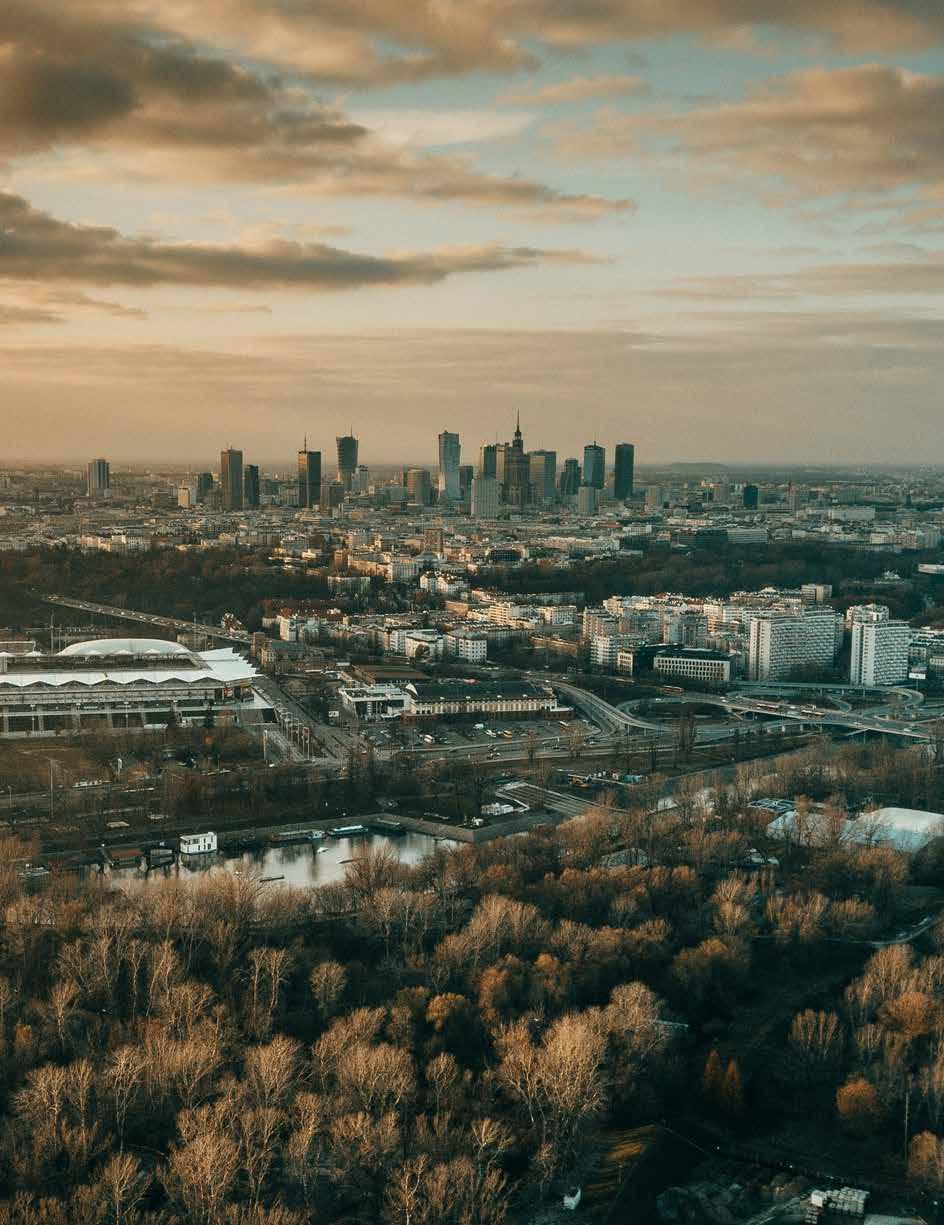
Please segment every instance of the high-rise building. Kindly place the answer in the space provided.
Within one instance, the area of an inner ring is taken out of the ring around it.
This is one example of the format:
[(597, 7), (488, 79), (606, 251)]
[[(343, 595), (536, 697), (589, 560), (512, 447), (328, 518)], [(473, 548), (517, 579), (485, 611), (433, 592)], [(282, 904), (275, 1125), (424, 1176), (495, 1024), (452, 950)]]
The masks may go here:
[(336, 438), (338, 465), (338, 478), (346, 493), (351, 489), (353, 478), (358, 466), (358, 439), (351, 434)]
[(634, 471), (635, 449), (633, 444), (621, 443), (615, 447), (614, 470), (614, 495), (617, 500), (624, 500), (632, 495), (634, 491)]
[(497, 482), (493, 477), (478, 475), (473, 479), (471, 487), (471, 514), (474, 518), (493, 519), (499, 514), (499, 487)]
[(562, 497), (576, 497), (581, 483), (581, 468), (578, 459), (574, 457), (566, 458), (560, 478), (560, 493)]
[(110, 464), (105, 458), (99, 458), (91, 461), (87, 464), (87, 495), (91, 498), (106, 497), (110, 489)]
[(759, 506), (759, 488), (756, 484), (748, 483), (743, 486), (742, 495), (742, 501), (744, 509), (753, 510), (757, 510)]
[(829, 668), (834, 662), (837, 644), (837, 616), (832, 609), (812, 607), (799, 614), (786, 613), (766, 610), (751, 616), (749, 622), (748, 678), (752, 680), (776, 680), (786, 678), (797, 668)]
[(458, 433), (443, 431), (438, 435), (439, 458), (438, 481), (438, 492), (441, 500), (449, 502), (458, 502), (461, 496), (459, 480), (460, 454), (460, 439)]
[(469, 499), (471, 491), (471, 487), (475, 474), (474, 465), (468, 464), (460, 465), (459, 473), (460, 493), (462, 501), (467, 503)]
[(598, 490), (603, 490), (605, 486), (605, 449), (595, 442), (584, 447), (583, 480), (584, 484), (592, 486)]
[(322, 478), (321, 451), (308, 451), (306, 438), (306, 445), (298, 453), (298, 507), (308, 508), (320, 505)]
[(529, 480), (531, 487), (533, 500), (537, 503), (542, 504), (552, 503), (556, 499), (557, 454), (555, 450), (541, 450), (529, 452)]
[(432, 498), (432, 483), (429, 471), (425, 469), (414, 468), (407, 471), (405, 484), (407, 489), (408, 501), (413, 504), (421, 506), (427, 506), (431, 504)]
[(248, 508), (258, 508), (260, 504), (260, 490), (259, 467), (254, 464), (247, 464), (244, 468), (244, 505)]
[(369, 468), (365, 465), (359, 464), (353, 478), (352, 485), (352, 493), (363, 494), (369, 492), (371, 480)]
[(220, 471), (220, 477), (222, 509), (230, 511), (243, 509), (243, 455), (242, 451), (229, 448), (221, 452)]
[(513, 506), (524, 506), (531, 501), (530, 462), (524, 450), (523, 437), (520, 427), (520, 415), (519, 413), (512, 443), (506, 446), (504, 454), (504, 469), (503, 494), (505, 502)]
[(867, 686), (891, 686), (907, 681), (909, 673), (909, 650), (913, 633), (907, 622), (888, 619), (886, 608), (883, 616), (856, 617), (852, 623), (850, 671), (850, 684)]
[(214, 487), (214, 481), (212, 473), (208, 472), (203, 472), (198, 474), (196, 482), (196, 501), (203, 503), (212, 492)]
[(497, 444), (486, 444), (481, 447), (480, 452), (479, 467), (478, 474), (485, 477), (497, 478)]

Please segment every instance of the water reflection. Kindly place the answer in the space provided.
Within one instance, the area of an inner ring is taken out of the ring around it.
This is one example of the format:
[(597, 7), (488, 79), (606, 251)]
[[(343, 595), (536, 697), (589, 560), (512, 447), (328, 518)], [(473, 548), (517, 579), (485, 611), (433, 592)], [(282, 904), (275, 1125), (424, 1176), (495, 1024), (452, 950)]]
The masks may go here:
[(175, 865), (157, 869), (145, 874), (141, 871), (114, 871), (109, 874), (111, 883), (121, 887), (174, 877), (183, 880), (220, 872), (251, 873), (262, 878), (281, 878), (283, 884), (304, 887), (323, 885), (343, 879), (346, 865), (358, 849), (368, 845), (373, 848), (390, 847), (403, 863), (412, 865), (433, 852), (439, 845), (456, 845), (421, 833), (408, 832), (395, 838), (376, 833), (350, 838), (328, 838), (312, 844), (298, 844), (266, 848), (229, 857), (221, 855), (185, 856)]

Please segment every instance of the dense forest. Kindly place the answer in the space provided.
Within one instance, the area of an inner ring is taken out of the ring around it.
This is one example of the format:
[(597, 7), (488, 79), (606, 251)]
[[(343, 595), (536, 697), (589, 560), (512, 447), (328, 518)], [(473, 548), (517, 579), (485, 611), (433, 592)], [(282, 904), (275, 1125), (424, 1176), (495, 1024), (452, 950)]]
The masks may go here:
[(249, 629), (259, 629), (265, 601), (326, 599), (328, 594), (325, 576), (290, 573), (268, 563), (266, 551), (244, 551), (223, 548), (191, 553), (159, 548), (128, 555), (59, 548), (0, 554), (0, 624), (15, 627), (47, 621), (52, 607), (41, 600), (44, 594), (53, 593), (185, 619), (194, 616), (215, 624), (225, 612), (233, 612)]
[[(908, 593), (882, 587), (880, 601), (895, 605), (895, 615), (909, 617), (926, 607), (921, 593), (926, 589), (944, 595), (941, 580), (915, 574), (920, 555), (911, 557), (832, 546), (826, 547), (817, 542), (795, 542), (746, 547), (717, 544), (684, 552), (654, 546), (642, 555), (585, 561), (562, 571), (550, 563), (538, 563), (513, 569), (495, 568), (480, 573), (482, 586), (494, 586), (513, 594), (531, 594), (549, 590), (584, 591), (588, 603), (595, 604), (612, 595), (639, 595), (674, 592), (703, 597), (725, 595), (738, 590), (757, 590), (767, 586), (795, 588), (805, 583), (832, 583), (836, 596), (845, 582), (864, 583), (864, 591), (887, 570), (894, 570), (906, 578), (920, 579), (919, 589)], [(861, 591), (852, 602), (863, 602)]]
[[(213, 875), (189, 885), (170, 879), (119, 892), (100, 880), (27, 890), (15, 871), (16, 843), (0, 845), (0, 1037), (4, 1052), (0, 1101), (0, 1222), (19, 1225), (224, 1225), (299, 1225), (306, 1221), (469, 1225), (527, 1218), (537, 1205), (587, 1177), (605, 1127), (668, 1119), (674, 1126), (779, 1139), (881, 1177), (909, 1177), (917, 1188), (944, 1184), (944, 924), (909, 944), (874, 949), (865, 942), (894, 923), (915, 884), (914, 865), (892, 850), (842, 840), (842, 794), (828, 799), (817, 838), (782, 846), (778, 869), (745, 870), (745, 852), (762, 842), (768, 815), (751, 808), (749, 771), (742, 770), (709, 819), (684, 792), (674, 810), (607, 805), (552, 830), (439, 853), (412, 869), (369, 847), (353, 857), (342, 883), (291, 892), (247, 876)], [(866, 746), (833, 760), (816, 753), (800, 758), (785, 786), (807, 781), (814, 790), (860, 764), (878, 780), (895, 766), (885, 749), (870, 763)], [(904, 1161), (901, 1118), (908, 1099), (911, 1141)]]

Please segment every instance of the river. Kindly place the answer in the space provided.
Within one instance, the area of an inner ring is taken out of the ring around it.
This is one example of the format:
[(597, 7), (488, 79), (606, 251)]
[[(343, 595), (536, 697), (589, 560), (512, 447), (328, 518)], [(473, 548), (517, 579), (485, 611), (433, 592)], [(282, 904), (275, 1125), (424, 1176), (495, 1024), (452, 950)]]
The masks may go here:
[(452, 847), (457, 844), (419, 833), (408, 832), (395, 837), (373, 834), (351, 838), (327, 838), (315, 843), (273, 847), (228, 857), (218, 854), (181, 857), (177, 864), (145, 873), (140, 870), (118, 870), (109, 872), (107, 878), (113, 884), (124, 887), (170, 878), (185, 880), (211, 873), (253, 873), (262, 878), (282, 878), (279, 883), (299, 887), (311, 887), (343, 880), (346, 861), (350, 860), (358, 849), (368, 845), (373, 848), (391, 848), (403, 863), (412, 865), (433, 852), (440, 845)]

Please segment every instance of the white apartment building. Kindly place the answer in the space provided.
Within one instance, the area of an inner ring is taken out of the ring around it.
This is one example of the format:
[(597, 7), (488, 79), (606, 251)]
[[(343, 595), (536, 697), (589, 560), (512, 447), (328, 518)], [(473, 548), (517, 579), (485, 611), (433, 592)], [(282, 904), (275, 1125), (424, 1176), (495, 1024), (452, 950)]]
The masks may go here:
[(591, 661), (595, 666), (603, 668), (617, 668), (618, 654), (622, 651), (629, 650), (639, 645), (640, 640), (638, 635), (614, 635), (612, 636), (597, 636), (592, 639), (590, 645), (590, 653)]
[(911, 627), (905, 622), (886, 619), (854, 621), (852, 627), (852, 644), (850, 666), (850, 683), (868, 686), (895, 685), (907, 681), (909, 672), (909, 651), (912, 634)]
[(467, 662), (482, 663), (487, 660), (488, 641), (486, 635), (478, 635), (463, 631), (455, 631), (445, 634), (445, 652)]
[(752, 680), (776, 680), (788, 677), (794, 669), (802, 667), (830, 667), (834, 662), (837, 646), (837, 615), (830, 609), (811, 608), (801, 615), (773, 612), (754, 613), (749, 620), (748, 677)]
[(404, 638), (404, 650), (408, 659), (420, 658), (437, 659), (442, 658), (444, 651), (444, 637), (439, 631), (418, 629), (405, 632)]

